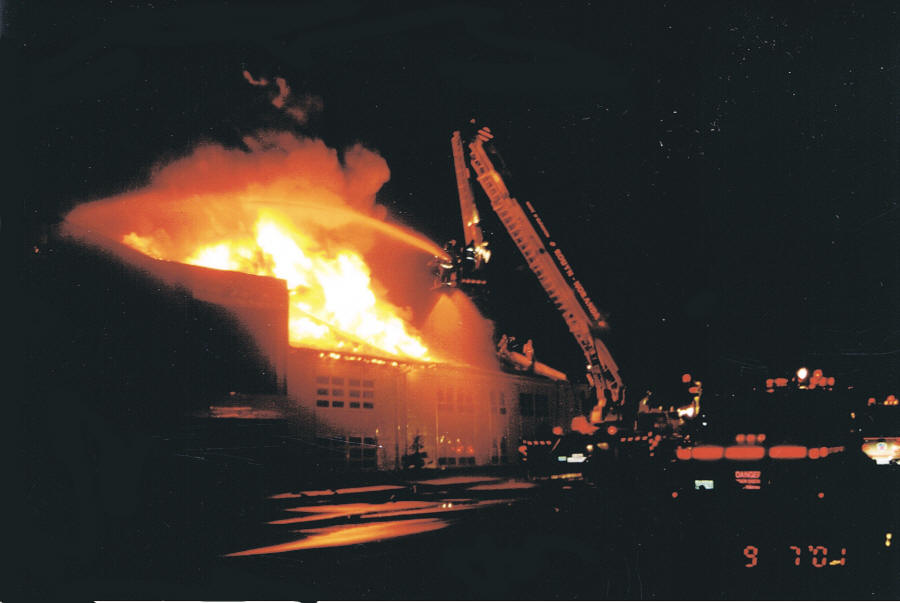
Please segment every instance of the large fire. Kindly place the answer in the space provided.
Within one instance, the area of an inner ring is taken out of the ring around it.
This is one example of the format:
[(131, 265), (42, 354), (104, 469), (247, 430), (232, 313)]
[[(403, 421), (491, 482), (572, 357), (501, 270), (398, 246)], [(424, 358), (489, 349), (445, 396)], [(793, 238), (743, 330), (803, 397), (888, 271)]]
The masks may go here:
[(345, 153), (343, 162), (319, 141), (269, 135), (254, 149), (259, 139), (247, 140), (253, 152), (206, 147), (156, 174), (149, 187), (108, 200), (79, 206), (67, 218), (68, 223), (100, 233), (156, 259), (285, 279), (289, 292), (289, 339), (293, 345), (329, 349), (351, 349), (426, 360), (430, 352), (408, 320), (409, 313), (387, 301), (384, 289), (375, 279), (363, 255), (373, 247), (373, 231), (430, 253), (442, 253), (434, 243), (408, 230), (384, 221), (383, 209), (374, 204), (374, 194), (389, 176), (384, 159), (358, 145)]
[(389, 304), (380, 303), (372, 289), (370, 270), (361, 256), (350, 248), (329, 253), (308, 236), (292, 227), (290, 220), (270, 210), (262, 210), (253, 230), (255, 236), (236, 236), (197, 246), (193, 253), (184, 258), (166, 258), (159, 255), (157, 242), (151, 237), (142, 237), (134, 231), (122, 237), (122, 242), (156, 259), (175, 259), (183, 263), (221, 270), (229, 270), (284, 279), (287, 283), (290, 296), (289, 334), (291, 344), (336, 349), (352, 342), (360, 342), (392, 355), (424, 359), (428, 350), (419, 338), (411, 334), (406, 324)]

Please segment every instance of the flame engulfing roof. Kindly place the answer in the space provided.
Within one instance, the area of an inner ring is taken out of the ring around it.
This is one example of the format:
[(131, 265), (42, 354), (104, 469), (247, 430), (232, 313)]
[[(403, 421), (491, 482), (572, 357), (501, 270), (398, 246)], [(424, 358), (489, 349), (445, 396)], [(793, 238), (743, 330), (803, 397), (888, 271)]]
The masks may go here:
[[(428, 287), (427, 273), (402, 270), (392, 275), (378, 255), (442, 254), (441, 249), (416, 232), (387, 222), (385, 209), (374, 203), (375, 193), (389, 177), (388, 165), (375, 153), (358, 145), (345, 151), (342, 159), (320, 141), (283, 134), (264, 134), (245, 141), (252, 151), (228, 150), (216, 145), (200, 147), (187, 157), (156, 171), (148, 187), (76, 207), (65, 219), (69, 232), (98, 234), (136, 250), (152, 258), (211, 268), (279, 278), (286, 282), (289, 294), (289, 339), (291, 344), (329, 350), (355, 347), (396, 358), (430, 359), (429, 348), (413, 325), (408, 293)], [(408, 268), (399, 260), (392, 268)], [(372, 266), (377, 265), (383, 270), (377, 276)]]

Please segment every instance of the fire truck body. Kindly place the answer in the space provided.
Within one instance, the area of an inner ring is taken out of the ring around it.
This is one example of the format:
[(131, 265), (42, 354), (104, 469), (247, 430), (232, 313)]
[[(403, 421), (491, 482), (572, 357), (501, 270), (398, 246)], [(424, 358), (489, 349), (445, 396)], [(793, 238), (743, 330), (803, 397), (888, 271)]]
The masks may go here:
[[(569, 330), (582, 350), (587, 362), (587, 376), (596, 394), (597, 403), (592, 413), (591, 421), (596, 423), (617, 418), (616, 412), (624, 402), (625, 388), (619, 373), (619, 369), (599, 334), (608, 327), (605, 319), (588, 295), (556, 241), (552, 237), (531, 203), (526, 203), (527, 213), (516, 199), (511, 197), (504, 181), (489, 158), (485, 145), (493, 138), (489, 128), (482, 128), (468, 145), (471, 170), (489, 199), (494, 210), (547, 294), (562, 316)], [(486, 250), (478, 223), (478, 217), (468, 178), (469, 170), (465, 164), (461, 136), (458, 131), (453, 133), (452, 146), (467, 246), (476, 250)]]

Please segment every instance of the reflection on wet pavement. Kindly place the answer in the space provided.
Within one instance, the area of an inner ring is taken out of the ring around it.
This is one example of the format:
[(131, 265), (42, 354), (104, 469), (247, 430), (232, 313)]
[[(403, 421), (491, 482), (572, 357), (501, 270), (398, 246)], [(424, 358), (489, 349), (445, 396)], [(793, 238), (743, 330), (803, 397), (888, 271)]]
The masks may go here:
[(301, 539), (281, 544), (242, 551), (225, 555), (229, 557), (259, 555), (307, 549), (344, 546), (369, 542), (434, 531), (447, 526), (448, 522), (433, 518), (420, 518), (416, 519), (360, 524), (345, 524), (300, 531), (308, 536)]
[[(458, 514), (503, 504), (511, 505), (519, 500), (513, 497), (488, 499), (447, 497), (434, 492), (434, 486), (458, 486), (461, 491), (492, 491), (503, 497), (502, 492), (534, 487), (533, 483), (517, 480), (483, 476), (461, 476), (418, 481), (408, 485), (381, 485), (347, 488), (280, 493), (269, 497), (270, 500), (288, 500), (302, 498), (311, 504), (280, 509), (286, 513), (298, 513), (302, 515), (271, 520), (265, 523), (272, 526), (319, 523), (318, 527), (294, 530), (304, 537), (287, 542), (230, 553), (228, 557), (272, 554), (308, 549), (344, 546), (385, 540), (438, 530), (450, 525), (450, 521), (433, 516), (450, 513)], [(360, 496), (386, 494), (395, 491), (387, 502), (358, 502)], [(386, 518), (415, 516), (409, 519), (382, 521)], [(408, 498), (395, 501), (396, 496), (406, 494)]]
[(431, 502), (421, 501), (398, 501), (379, 504), (367, 503), (354, 503), (339, 505), (329, 504), (325, 505), (296, 507), (287, 509), (284, 511), (295, 512), (312, 513), (312, 515), (270, 521), (269, 524), (278, 525), (310, 522), (384, 511), (393, 511), (424, 508), (435, 505)]
[(536, 483), (519, 480), (506, 480), (501, 482), (480, 484), (468, 488), (468, 490), (473, 491), (498, 490), (513, 490), (528, 489), (536, 487)]
[(312, 497), (331, 496), (337, 494), (349, 494), (379, 492), (404, 489), (406, 486), (396, 485), (375, 485), (373, 486), (368, 486), (349, 488), (345, 488), (334, 490), (329, 489), (319, 490), (308, 490), (295, 493), (291, 492), (277, 494), (269, 497), (271, 499), (284, 499), (306, 497)]
[(453, 476), (453, 477), (429, 479), (430, 480), (421, 480), (415, 483), (430, 485), (455, 485), (494, 481), (499, 481), (495, 478), (482, 476)]
[(394, 510), (427, 507), (435, 504), (430, 501), (419, 501), (405, 500), (382, 503), (360, 503), (338, 504), (328, 504), (298, 507), (289, 508), (284, 510), (290, 512), (323, 513), (340, 513), (346, 515), (352, 515), (383, 510)]
[[(491, 506), (503, 503), (513, 503), (512, 499), (508, 500), (494, 500), (476, 501), (454, 502), (444, 502), (430, 508), (426, 512), (435, 514), (440, 513), (468, 511), (478, 507), (484, 507)], [(423, 514), (423, 510), (405, 510), (407, 511), (385, 512), (364, 515), (363, 518), (379, 518), (392, 517), (417, 514)]]

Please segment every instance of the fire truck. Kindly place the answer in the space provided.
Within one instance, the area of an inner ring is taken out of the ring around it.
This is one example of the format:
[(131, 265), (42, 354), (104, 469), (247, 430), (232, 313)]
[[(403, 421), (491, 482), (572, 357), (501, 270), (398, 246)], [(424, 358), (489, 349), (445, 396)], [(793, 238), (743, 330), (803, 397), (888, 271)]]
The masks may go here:
[[(454, 240), (446, 248), (452, 260), (436, 260), (438, 285), (459, 286), (483, 284), (484, 280), (477, 278), (477, 270), (491, 259), (491, 254), (483, 233), (472, 184), (474, 177), (489, 200), (492, 208), (562, 318), (584, 355), (586, 362), (586, 377), (591, 389), (594, 405), (588, 417), (576, 417), (568, 434), (557, 428), (554, 439), (524, 440), (518, 450), (530, 469), (545, 474), (571, 472), (573, 468), (586, 469), (590, 464), (596, 472), (606, 471), (611, 462), (620, 460), (623, 455), (652, 458), (663, 437), (671, 434), (673, 423), (684, 422), (675, 415), (672, 421), (665, 414), (649, 410), (645, 395), (635, 407), (637, 411), (626, 418), (626, 389), (618, 366), (602, 338), (609, 326), (606, 318), (593, 301), (560, 246), (531, 202), (521, 203), (511, 195), (504, 180), (491, 159), (496, 153), (490, 128), (483, 127), (467, 142), (459, 131), (455, 131), (450, 139), (463, 224), (464, 244), (458, 246)], [(553, 379), (560, 374), (534, 361), (530, 341), (520, 354), (510, 349), (504, 336), (499, 347), (500, 356)]]
[(465, 243), (457, 255), (458, 259), (444, 264), (441, 278), (448, 284), (470, 280), (465, 272), (454, 271), (454, 265), (468, 266), (472, 272), (490, 260), (490, 253), (481, 228), (471, 180), (474, 176), (490, 201), (491, 206), (548, 296), (561, 315), (585, 356), (587, 377), (597, 399), (590, 418), (591, 423), (617, 420), (625, 399), (625, 388), (617, 365), (600, 336), (608, 327), (606, 319), (589, 296), (556, 240), (552, 236), (532, 203), (526, 201), (524, 205), (511, 196), (503, 179), (489, 157), (489, 151), (494, 137), (489, 128), (483, 126), (468, 144), (468, 153), (464, 152), (462, 134), (458, 131), (453, 133), (451, 144), (464, 229)]

